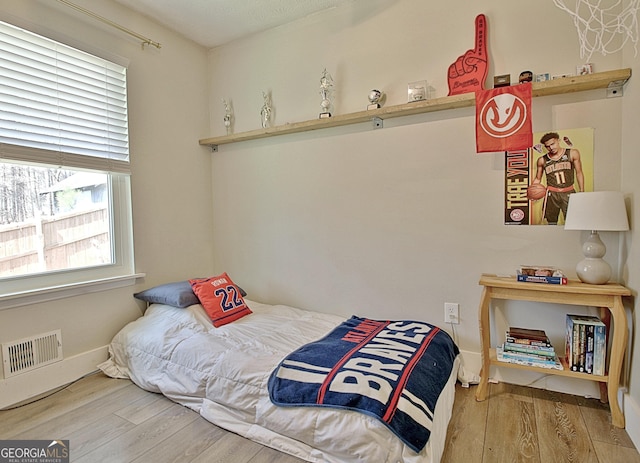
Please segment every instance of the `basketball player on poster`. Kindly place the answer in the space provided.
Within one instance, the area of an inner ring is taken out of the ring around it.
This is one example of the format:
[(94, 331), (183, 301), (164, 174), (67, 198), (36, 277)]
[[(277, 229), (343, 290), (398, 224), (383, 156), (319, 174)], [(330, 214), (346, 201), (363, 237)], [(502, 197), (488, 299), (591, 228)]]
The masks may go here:
[(565, 219), (570, 195), (577, 191), (584, 191), (584, 177), (579, 150), (573, 147), (563, 148), (560, 144), (560, 136), (555, 132), (548, 132), (539, 140), (547, 152), (536, 161), (536, 175), (532, 182), (532, 186), (541, 184), (543, 172), (546, 176), (546, 194), (544, 198), (543, 217), (549, 225), (556, 225), (561, 211)]
[(588, 129), (580, 129), (582, 132), (570, 134), (568, 130), (561, 135), (556, 132), (548, 132), (541, 136), (540, 143), (534, 146), (534, 150), (542, 154), (531, 166), (536, 172), (527, 191), (529, 199), (537, 202), (538, 210), (533, 213), (533, 224), (544, 224), (555, 225), (564, 223), (570, 194), (575, 192), (592, 191), (592, 175), (585, 183), (585, 170), (583, 164), (583, 157), (579, 149), (575, 147), (572, 138), (585, 142), (588, 153), (587, 163), (592, 165), (592, 150), (587, 142)]

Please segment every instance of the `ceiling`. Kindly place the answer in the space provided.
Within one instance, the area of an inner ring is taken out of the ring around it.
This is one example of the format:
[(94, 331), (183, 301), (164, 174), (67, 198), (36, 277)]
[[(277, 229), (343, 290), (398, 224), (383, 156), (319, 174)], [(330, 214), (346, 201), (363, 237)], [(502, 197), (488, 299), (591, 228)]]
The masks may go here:
[(159, 23), (208, 48), (212, 48), (243, 37), (287, 23), (352, 0), (179, 0), (116, 0), (117, 2), (143, 14)]

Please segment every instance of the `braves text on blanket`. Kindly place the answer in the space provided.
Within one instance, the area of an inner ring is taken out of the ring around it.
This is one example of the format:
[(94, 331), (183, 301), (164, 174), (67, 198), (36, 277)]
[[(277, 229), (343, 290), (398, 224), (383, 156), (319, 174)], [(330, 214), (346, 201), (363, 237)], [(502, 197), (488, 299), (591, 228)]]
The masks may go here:
[(458, 348), (447, 333), (428, 323), (415, 321), (379, 321), (354, 316), (337, 327), (324, 338), (301, 347), (286, 357), (272, 373), (268, 383), (270, 398), (274, 404), (284, 406), (319, 406), (341, 408), (363, 412), (379, 419), (414, 451), (419, 452), (429, 439), (434, 409), (440, 393), (451, 373)]

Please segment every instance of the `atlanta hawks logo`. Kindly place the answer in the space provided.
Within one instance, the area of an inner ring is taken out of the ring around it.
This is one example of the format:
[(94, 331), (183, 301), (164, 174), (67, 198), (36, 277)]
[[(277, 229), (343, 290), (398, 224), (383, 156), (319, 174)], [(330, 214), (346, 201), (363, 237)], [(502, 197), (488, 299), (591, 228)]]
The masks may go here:
[(509, 93), (503, 93), (490, 98), (484, 105), (481, 110), (479, 118), (482, 129), (489, 135), (496, 138), (504, 138), (516, 134), (522, 127), (527, 119), (527, 109), (523, 100), (516, 96)]

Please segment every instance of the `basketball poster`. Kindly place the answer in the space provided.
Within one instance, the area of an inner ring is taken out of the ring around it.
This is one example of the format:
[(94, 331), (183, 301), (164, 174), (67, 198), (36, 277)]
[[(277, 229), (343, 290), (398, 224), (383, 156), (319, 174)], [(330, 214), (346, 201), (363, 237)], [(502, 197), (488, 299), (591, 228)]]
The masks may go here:
[(594, 130), (590, 128), (554, 130), (534, 133), (534, 146), (523, 150), (506, 151), (505, 156), (505, 225), (563, 225), (569, 196), (572, 192), (593, 191)]

